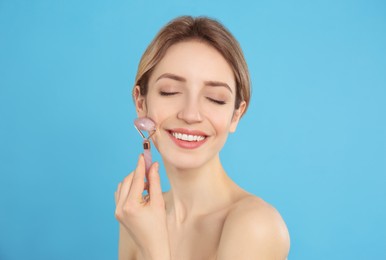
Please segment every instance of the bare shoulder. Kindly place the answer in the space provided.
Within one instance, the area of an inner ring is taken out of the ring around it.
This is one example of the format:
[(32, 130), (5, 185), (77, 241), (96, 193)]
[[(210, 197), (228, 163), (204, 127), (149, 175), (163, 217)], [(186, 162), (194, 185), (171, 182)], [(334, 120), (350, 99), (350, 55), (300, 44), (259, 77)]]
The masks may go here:
[(248, 195), (235, 203), (229, 212), (225, 220), (218, 251), (218, 260), (235, 259), (274, 259), (282, 260), (286, 259), (289, 251), (290, 241), (289, 234), (286, 225), (278, 211), (272, 206), (256, 196)]

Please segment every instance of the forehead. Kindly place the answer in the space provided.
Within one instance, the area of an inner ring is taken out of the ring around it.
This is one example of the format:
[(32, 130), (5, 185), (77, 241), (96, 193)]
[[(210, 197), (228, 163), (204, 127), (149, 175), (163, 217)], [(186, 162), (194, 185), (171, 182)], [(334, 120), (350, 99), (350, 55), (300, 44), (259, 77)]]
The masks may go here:
[(164, 56), (156, 66), (151, 76), (150, 83), (164, 73), (170, 73), (175, 74), (184, 78), (188, 81), (221, 81), (227, 83), (233, 90), (235, 87), (235, 79), (233, 71), (231, 67), (220, 52), (219, 52), (213, 47), (206, 43), (196, 40), (189, 41), (186, 41), (174, 44), (167, 50)]

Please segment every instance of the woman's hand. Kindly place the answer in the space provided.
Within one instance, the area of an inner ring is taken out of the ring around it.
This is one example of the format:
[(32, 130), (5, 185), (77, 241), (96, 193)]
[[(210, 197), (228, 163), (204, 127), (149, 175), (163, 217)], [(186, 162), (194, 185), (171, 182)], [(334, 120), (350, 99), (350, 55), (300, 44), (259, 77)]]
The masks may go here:
[(138, 246), (145, 260), (146, 259), (170, 259), (170, 253), (166, 220), (165, 205), (160, 184), (160, 179), (158, 171), (158, 162), (154, 163), (149, 170), (148, 190), (149, 194), (144, 197), (142, 195), (145, 189), (145, 162), (142, 154), (138, 161), (137, 168), (120, 183), (115, 194), (116, 208), (115, 215), (118, 220), (125, 228)]

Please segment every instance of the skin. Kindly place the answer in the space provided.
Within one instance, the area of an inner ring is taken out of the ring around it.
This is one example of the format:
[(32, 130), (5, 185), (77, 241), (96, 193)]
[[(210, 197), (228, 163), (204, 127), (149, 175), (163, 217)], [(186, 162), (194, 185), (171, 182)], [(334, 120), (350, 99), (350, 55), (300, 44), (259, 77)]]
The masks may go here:
[[(150, 77), (147, 97), (139, 95), (139, 86), (135, 91), (136, 110), (139, 117), (148, 116), (156, 123), (157, 130), (152, 139), (162, 157), (171, 186), (171, 191), (162, 193), (158, 171), (158, 163), (154, 163), (150, 169), (148, 182), (150, 199), (146, 202), (142, 202), (142, 193), (145, 188), (145, 167), (143, 157), (140, 156), (136, 169), (119, 184), (115, 195), (116, 201), (116, 216), (120, 224), (119, 259), (176, 259), (193, 260), (212, 259), (223, 260), (246, 259), (279, 260), (286, 259), (289, 249), (289, 235), (286, 226), (279, 213), (267, 203), (237, 186), (227, 175), (220, 162), (219, 153), (230, 133), (235, 132), (241, 116), (245, 108), (245, 101), (235, 110), (236, 87), (232, 69), (219, 52), (207, 44), (197, 41), (187, 41), (171, 46)], [(207, 136), (204, 144), (194, 149), (182, 148), (175, 144), (169, 131), (178, 128), (201, 131)]]

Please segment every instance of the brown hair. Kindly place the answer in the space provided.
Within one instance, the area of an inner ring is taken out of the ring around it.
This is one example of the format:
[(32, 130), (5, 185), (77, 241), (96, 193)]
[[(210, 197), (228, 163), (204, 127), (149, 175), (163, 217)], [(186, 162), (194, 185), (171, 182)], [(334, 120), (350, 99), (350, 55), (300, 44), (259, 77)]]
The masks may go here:
[(170, 46), (179, 42), (190, 40), (197, 40), (205, 42), (219, 51), (231, 67), (234, 73), (236, 84), (236, 96), (235, 109), (239, 108), (241, 101), (246, 101), (245, 113), (249, 104), (251, 93), (251, 87), (248, 69), (246, 62), (239, 44), (232, 34), (219, 22), (210, 18), (202, 17), (180, 16), (170, 22), (162, 28), (147, 48), (142, 57), (139, 64), (135, 82), (140, 88), (140, 95), (146, 96), (148, 89), (148, 81), (155, 67), (161, 60)]

